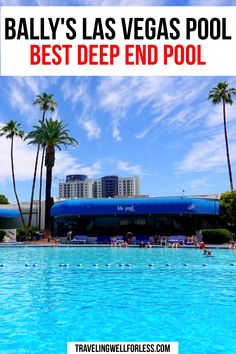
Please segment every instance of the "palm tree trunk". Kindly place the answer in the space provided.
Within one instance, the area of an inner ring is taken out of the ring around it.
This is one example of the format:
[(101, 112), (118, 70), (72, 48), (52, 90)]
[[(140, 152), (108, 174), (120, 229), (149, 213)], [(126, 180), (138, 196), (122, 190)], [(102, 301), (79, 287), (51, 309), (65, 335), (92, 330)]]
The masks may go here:
[(26, 236), (28, 236), (28, 231), (26, 227), (20, 203), (16, 189), (15, 175), (14, 168), (14, 164), (13, 147), (13, 140), (14, 138), (12, 136), (11, 143), (11, 168), (12, 174), (13, 188), (14, 192), (18, 207), (19, 210), (22, 223)]
[(33, 209), (34, 193), (36, 180), (37, 170), (39, 154), (40, 149), (40, 145), (38, 143), (37, 149), (35, 163), (34, 173), (33, 178), (32, 187), (31, 196), (30, 205), (29, 214), (28, 225), (28, 229), (30, 228), (32, 221), (32, 213)]
[[(41, 163), (40, 170), (39, 190), (39, 213), (38, 228), (41, 229), (41, 219), (42, 203), (41, 204), (42, 196), (42, 189), (43, 171), (43, 167), (45, 151), (45, 147), (43, 147)], [(45, 120), (45, 118), (46, 110), (43, 110), (42, 122), (46, 121)]]
[(223, 111), (224, 129), (225, 140), (226, 150), (227, 159), (228, 169), (230, 185), (230, 189), (232, 192), (233, 188), (233, 181), (231, 167), (230, 158), (229, 149), (228, 140), (227, 131), (226, 118), (225, 101), (223, 98)]
[(41, 229), (41, 217), (42, 211), (41, 213), (42, 203), (41, 204), (42, 196), (42, 188), (43, 172), (44, 161), (45, 151), (45, 147), (43, 147), (42, 154), (41, 164), (40, 169), (40, 175), (39, 192), (39, 213), (38, 228)]
[(45, 236), (49, 238), (50, 238), (51, 234), (51, 219), (50, 212), (52, 204), (51, 194), (52, 176), (52, 169), (54, 165), (55, 161), (55, 148), (47, 145), (45, 158), (46, 174), (46, 182), (45, 203)]

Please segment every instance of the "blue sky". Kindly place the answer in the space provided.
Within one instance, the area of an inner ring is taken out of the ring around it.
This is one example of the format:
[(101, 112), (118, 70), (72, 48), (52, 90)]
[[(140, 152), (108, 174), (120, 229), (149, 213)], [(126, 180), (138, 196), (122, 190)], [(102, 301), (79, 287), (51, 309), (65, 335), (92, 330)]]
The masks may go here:
[[(80, 144), (78, 149), (69, 149), (56, 153), (52, 195), (58, 197), (58, 180), (64, 180), (67, 174), (80, 173), (96, 178), (107, 175), (132, 176), (137, 175), (141, 176), (141, 193), (153, 196), (166, 196), (187, 194), (211, 194), (220, 193), (229, 189), (222, 121), (222, 105), (214, 106), (207, 100), (209, 90), (222, 80), (227, 80), (232, 87), (236, 87), (236, 77), (0, 77), (0, 125), (10, 120), (16, 120), (22, 124), (22, 129), (28, 132), (41, 116), (41, 112), (32, 104), (36, 95), (43, 92), (54, 93), (54, 97), (58, 104), (54, 117), (61, 119), (67, 124), (71, 134)], [(0, 5), (124, 5), (191, 5), (234, 5), (234, 1), (165, 1), (142, 1), (124, 0), (110, 1), (106, 0), (80, 1), (39, 0), (31, 1), (15, 0), (11, 1), (0, 0)], [(15, 143), (15, 159), (17, 182), (17, 187), (21, 201), (29, 201), (35, 153), (35, 149), (18, 140)], [(14, 203), (11, 179), (9, 152), (9, 142), (1, 137), (0, 146), (0, 193), (4, 194)], [(236, 105), (227, 107), (228, 128), (233, 175), (236, 184)]]

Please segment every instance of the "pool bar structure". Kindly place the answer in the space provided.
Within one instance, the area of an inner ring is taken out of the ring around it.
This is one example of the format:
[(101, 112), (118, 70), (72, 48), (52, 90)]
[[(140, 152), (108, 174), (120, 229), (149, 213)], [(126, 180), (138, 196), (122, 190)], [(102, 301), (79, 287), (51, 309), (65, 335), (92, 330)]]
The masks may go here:
[(54, 220), (54, 235), (61, 237), (65, 236), (70, 229), (74, 235), (86, 235), (91, 238), (103, 235), (123, 235), (130, 231), (135, 235), (150, 235), (158, 234), (162, 235), (181, 234), (191, 234), (202, 228), (217, 227), (218, 219), (220, 212), (219, 200), (187, 197), (170, 197), (154, 198), (149, 198), (114, 198), (98, 199), (76, 200), (67, 200), (55, 203), (51, 210), (51, 215)]
[[(1, 208), (0, 206), (0, 229), (3, 226), (9, 226), (9, 222), (13, 219), (18, 219), (20, 216), (20, 214), (18, 210), (10, 208)], [(5, 225), (6, 224), (8, 225)]]

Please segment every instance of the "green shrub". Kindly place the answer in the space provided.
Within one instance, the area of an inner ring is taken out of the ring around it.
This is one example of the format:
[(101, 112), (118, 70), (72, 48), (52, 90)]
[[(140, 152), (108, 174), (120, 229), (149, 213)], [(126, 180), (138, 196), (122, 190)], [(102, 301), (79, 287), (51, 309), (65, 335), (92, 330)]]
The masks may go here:
[[(16, 238), (18, 242), (22, 242), (27, 241), (24, 228), (18, 228), (17, 230), (17, 234)], [(28, 241), (33, 240), (35, 236), (37, 231), (38, 231), (38, 228), (31, 226), (29, 229), (29, 236)]]
[(5, 238), (6, 232), (4, 230), (0, 230), (0, 242), (3, 242), (4, 236)]
[(26, 241), (26, 239), (25, 232), (23, 228), (17, 228), (17, 232), (16, 237), (17, 242), (21, 242)]
[(29, 233), (31, 236), (31, 237), (36, 235), (37, 231), (38, 233), (38, 228), (37, 227), (31, 226), (29, 229)]
[(202, 230), (203, 238), (204, 243), (211, 244), (219, 244), (228, 243), (232, 238), (230, 231), (226, 229), (204, 229)]

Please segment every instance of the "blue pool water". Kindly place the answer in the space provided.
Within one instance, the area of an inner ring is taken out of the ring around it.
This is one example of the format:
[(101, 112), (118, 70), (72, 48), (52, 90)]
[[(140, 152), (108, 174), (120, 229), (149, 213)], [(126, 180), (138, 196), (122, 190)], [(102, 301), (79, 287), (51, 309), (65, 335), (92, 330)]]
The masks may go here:
[(0, 248), (0, 255), (0, 296), (0, 354), (35, 353), (39, 354), (50, 353), (65, 354), (68, 341), (179, 341), (179, 354), (236, 354), (236, 298), (235, 294), (236, 280), (236, 251), (224, 250), (213, 250), (214, 257), (205, 257), (199, 249), (177, 249), (65, 248)]

